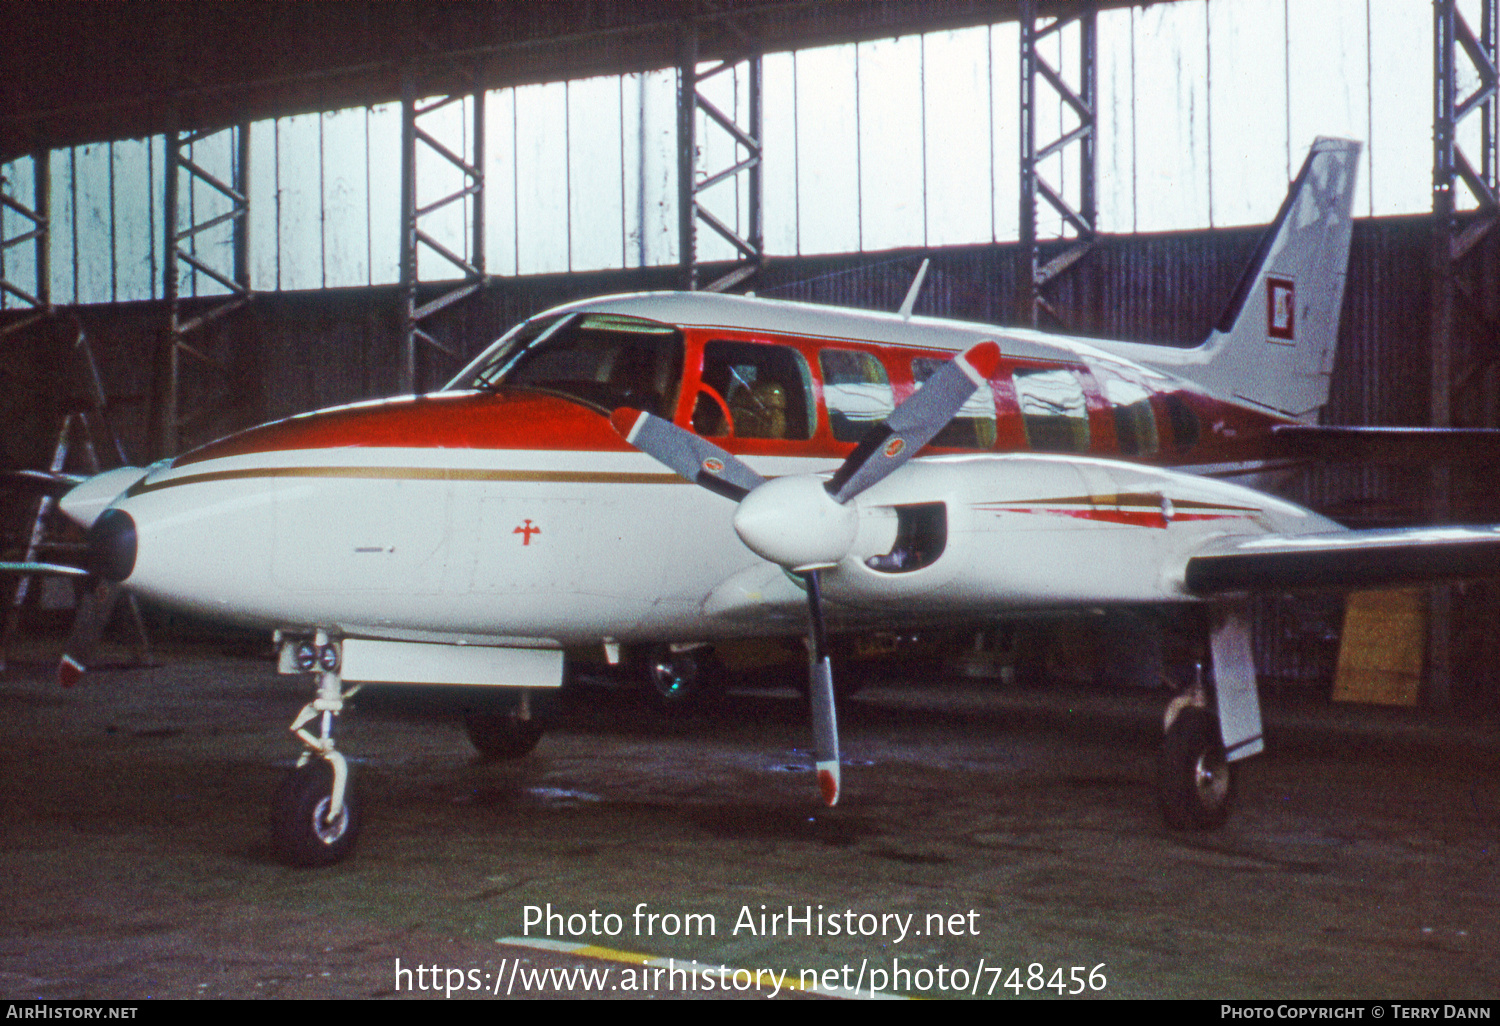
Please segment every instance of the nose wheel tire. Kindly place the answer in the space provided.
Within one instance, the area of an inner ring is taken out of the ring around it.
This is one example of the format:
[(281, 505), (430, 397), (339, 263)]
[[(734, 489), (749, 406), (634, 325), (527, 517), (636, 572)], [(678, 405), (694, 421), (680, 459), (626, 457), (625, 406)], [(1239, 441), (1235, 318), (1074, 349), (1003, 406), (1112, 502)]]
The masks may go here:
[(515, 711), (499, 713), (467, 713), (464, 718), (465, 729), (473, 746), (486, 761), (506, 761), (522, 758), (536, 747), (544, 733), (544, 727), (538, 719), (524, 719)]
[(352, 852), (361, 824), (360, 809), (352, 788), (346, 788), (341, 812), (332, 818), (328, 815), (332, 802), (333, 770), (323, 759), (313, 759), (304, 766), (291, 770), (283, 781), (273, 802), (272, 839), (278, 855), (289, 864), (302, 867), (323, 867), (339, 862)]
[(1227, 820), (1236, 792), (1234, 774), (1227, 760), (1217, 724), (1204, 709), (1189, 707), (1181, 711), (1166, 734), (1159, 765), (1159, 803), (1168, 827), (1181, 830), (1203, 830), (1219, 827)]

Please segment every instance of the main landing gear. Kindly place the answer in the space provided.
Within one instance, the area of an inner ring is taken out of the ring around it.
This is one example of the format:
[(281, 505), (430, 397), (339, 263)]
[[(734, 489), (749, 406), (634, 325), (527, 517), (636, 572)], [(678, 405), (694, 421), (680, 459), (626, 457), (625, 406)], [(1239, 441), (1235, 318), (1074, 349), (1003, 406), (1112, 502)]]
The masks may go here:
[[(295, 866), (318, 867), (334, 864), (351, 854), (361, 826), (361, 811), (351, 788), (349, 766), (343, 754), (337, 751), (332, 734), (334, 718), (343, 711), (344, 702), (358, 690), (358, 686), (344, 692), (339, 672), (340, 648), (320, 630), (311, 641), (292, 642), (289, 655), (298, 670), (318, 672), (318, 695), (301, 710), (289, 728), (306, 747), (295, 768), (288, 772), (272, 803), (272, 841), (281, 858)], [(307, 729), (315, 720), (319, 726), (316, 736)]]
[(1191, 687), (1168, 704), (1164, 718), (1164, 738), (1158, 765), (1158, 802), (1168, 828), (1180, 830), (1203, 830), (1217, 828), (1228, 819), (1236, 794), (1235, 776), (1228, 760), (1218, 721), (1209, 711), (1201, 664), (1195, 666), (1195, 679)]

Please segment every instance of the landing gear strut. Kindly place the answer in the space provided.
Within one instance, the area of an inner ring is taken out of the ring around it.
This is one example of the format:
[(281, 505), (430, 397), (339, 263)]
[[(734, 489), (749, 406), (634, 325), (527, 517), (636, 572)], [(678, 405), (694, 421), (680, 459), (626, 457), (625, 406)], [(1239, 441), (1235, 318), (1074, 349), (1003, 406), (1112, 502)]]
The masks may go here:
[[(311, 642), (297, 642), (292, 656), (303, 670), (318, 670), (318, 687), (316, 699), (304, 706), (289, 728), (306, 747), (295, 768), (287, 774), (272, 803), (272, 842), (279, 855), (293, 866), (320, 867), (338, 863), (352, 852), (361, 824), (360, 810), (351, 788), (349, 767), (343, 754), (337, 751), (332, 733), (334, 718), (343, 711), (344, 702), (358, 690), (358, 686), (344, 692), (339, 671), (339, 650), (321, 630)], [(306, 729), (315, 719), (319, 722), (317, 736)]]

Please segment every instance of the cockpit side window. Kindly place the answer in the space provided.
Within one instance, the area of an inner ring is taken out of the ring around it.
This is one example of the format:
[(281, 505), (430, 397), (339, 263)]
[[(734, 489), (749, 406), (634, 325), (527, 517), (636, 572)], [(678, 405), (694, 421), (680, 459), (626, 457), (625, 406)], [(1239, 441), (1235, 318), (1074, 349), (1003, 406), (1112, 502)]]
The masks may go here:
[(675, 327), (644, 319), (606, 314), (581, 314), (541, 326), (541, 331), (517, 336), (516, 342), (498, 351), (495, 359), (480, 367), (467, 387), (527, 387), (563, 395), (607, 413), (623, 405), (645, 410), (669, 419), (673, 413), (683, 364), (684, 340)]
[[(708, 434), (726, 433), (716, 427), (731, 428), (734, 437), (747, 438), (804, 440), (812, 437), (814, 403), (810, 373), (801, 353), (787, 346), (715, 340), (705, 343), (701, 383), (704, 392), (713, 391), (712, 405), (728, 412), (732, 425), (707, 425), (713, 413), (707, 403), (700, 402), (694, 413), (695, 430)], [(705, 414), (701, 424), (699, 411)]]

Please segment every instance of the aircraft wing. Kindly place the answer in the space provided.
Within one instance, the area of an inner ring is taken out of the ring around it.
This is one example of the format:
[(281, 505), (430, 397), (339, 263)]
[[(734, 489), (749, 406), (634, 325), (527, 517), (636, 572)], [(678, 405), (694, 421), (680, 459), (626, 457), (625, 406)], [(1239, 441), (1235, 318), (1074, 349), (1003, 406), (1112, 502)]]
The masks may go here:
[(1202, 596), (1253, 591), (1334, 590), (1392, 587), (1469, 579), (1500, 578), (1500, 525), (1470, 527), (1443, 527), (1349, 531), (1297, 536), (1266, 536), (1250, 539), (1229, 539), (1188, 559), (1184, 584), (1191, 594)]

